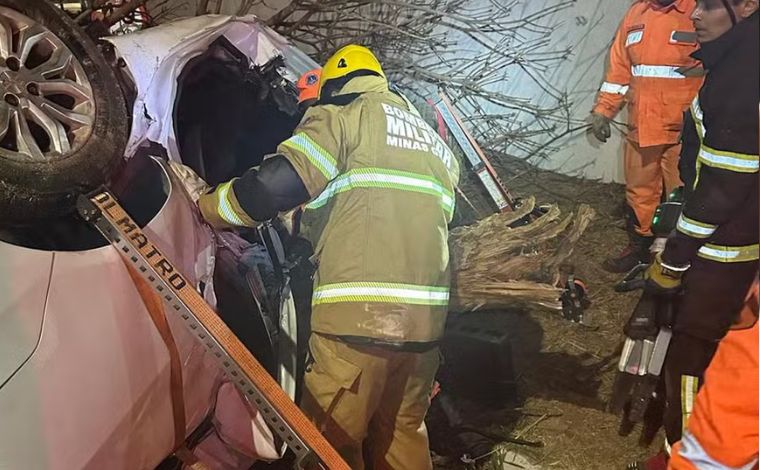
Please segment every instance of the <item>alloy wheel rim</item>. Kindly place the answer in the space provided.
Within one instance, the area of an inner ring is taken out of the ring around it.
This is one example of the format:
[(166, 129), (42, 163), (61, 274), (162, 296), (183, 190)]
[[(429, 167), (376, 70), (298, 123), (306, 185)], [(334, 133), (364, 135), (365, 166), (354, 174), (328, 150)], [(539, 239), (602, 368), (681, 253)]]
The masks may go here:
[(67, 46), (52, 31), (30, 18), (10, 8), (0, 7), (0, 157), (23, 162), (48, 162), (61, 159), (74, 153), (82, 147), (92, 133), (95, 117), (95, 100), (93, 90), (81, 64)]

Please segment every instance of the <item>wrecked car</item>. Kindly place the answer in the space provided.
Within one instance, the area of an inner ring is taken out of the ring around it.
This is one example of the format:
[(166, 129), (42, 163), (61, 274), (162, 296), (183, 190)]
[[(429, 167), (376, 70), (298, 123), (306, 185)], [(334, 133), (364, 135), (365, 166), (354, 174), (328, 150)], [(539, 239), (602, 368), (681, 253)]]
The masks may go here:
[(95, 43), (53, 3), (42, 0), (0, 0), (0, 277), (0, 463), (5, 468), (96, 469), (153, 469), (180, 447), (218, 468), (247, 468), (255, 459), (277, 460), (284, 451), (255, 411), (244, 402), (203, 348), (171, 313), (163, 326), (138, 291), (118, 253), (74, 211), (77, 196), (105, 186), (206, 299), (293, 399), (297, 399), (303, 333), (298, 334), (300, 300), (290, 287), (295, 265), (284, 231), (270, 223), (244, 233), (214, 232), (200, 220), (195, 206), (166, 162), (173, 160), (188, 165), (211, 184), (222, 182), (258, 163), (295, 129), (299, 119), (295, 83), (300, 74), (317, 66), (306, 55), (252, 17), (205, 16), (187, 19)]

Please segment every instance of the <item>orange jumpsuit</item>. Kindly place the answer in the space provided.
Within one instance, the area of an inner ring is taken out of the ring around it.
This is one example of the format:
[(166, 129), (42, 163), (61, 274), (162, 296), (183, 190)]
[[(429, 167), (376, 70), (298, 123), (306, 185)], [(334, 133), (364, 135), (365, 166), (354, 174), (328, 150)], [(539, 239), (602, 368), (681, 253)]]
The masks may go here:
[(683, 115), (700, 88), (702, 71), (697, 61), (689, 56), (697, 49), (696, 36), (690, 15), (695, 6), (695, 0), (678, 0), (666, 7), (662, 7), (654, 0), (639, 0), (632, 5), (618, 29), (610, 51), (610, 62), (593, 111), (613, 119), (627, 100), (629, 113), (627, 143), (624, 157), (627, 201), (637, 217), (636, 230), (640, 235), (651, 235), (651, 221), (662, 194), (664, 180), (666, 192), (670, 191), (681, 184), (678, 171), (679, 137), (683, 123)]
[(756, 321), (758, 305), (758, 285), (756, 281), (742, 312), (742, 318), (752, 318), (755, 326), (730, 331), (721, 342), (713, 359), (705, 374), (705, 382), (698, 394), (682, 440), (674, 445), (669, 463), (668, 470), (694, 470), (709, 469), (742, 470), (757, 469), (758, 455), (758, 325)]

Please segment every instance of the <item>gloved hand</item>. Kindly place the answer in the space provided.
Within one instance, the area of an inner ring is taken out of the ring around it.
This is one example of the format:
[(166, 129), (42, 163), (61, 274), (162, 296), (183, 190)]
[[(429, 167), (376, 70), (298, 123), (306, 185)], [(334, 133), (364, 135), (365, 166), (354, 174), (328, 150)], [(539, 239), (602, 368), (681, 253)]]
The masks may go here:
[(592, 133), (598, 140), (602, 142), (606, 142), (611, 135), (611, 129), (610, 124), (611, 120), (607, 117), (599, 113), (593, 112), (591, 119), (591, 129)]
[(208, 192), (211, 188), (209, 184), (207, 183), (189, 167), (178, 162), (170, 160), (169, 165), (172, 170), (179, 179), (185, 189), (193, 201), (193, 202), (197, 203), (200, 196)]
[(683, 274), (687, 271), (690, 266), (672, 266), (668, 265), (662, 261), (662, 253), (656, 253), (654, 260), (645, 273), (646, 284), (645, 291), (654, 294), (676, 294), (681, 288)]

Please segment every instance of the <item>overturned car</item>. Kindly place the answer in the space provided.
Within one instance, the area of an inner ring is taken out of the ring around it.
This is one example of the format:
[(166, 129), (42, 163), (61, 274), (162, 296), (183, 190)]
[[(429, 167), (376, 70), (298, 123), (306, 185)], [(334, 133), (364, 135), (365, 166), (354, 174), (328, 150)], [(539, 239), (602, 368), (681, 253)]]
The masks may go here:
[(258, 164), (299, 122), (295, 83), (300, 74), (317, 66), (307, 56), (253, 18), (210, 16), (193, 18), (94, 43), (54, 3), (43, 0), (0, 0), (0, 274), (3, 278), (0, 299), (0, 462), (9, 468), (153, 469), (180, 448), (220, 468), (247, 468), (255, 459), (278, 459), (283, 451), (256, 412), (244, 402), (202, 347), (172, 315), (156, 315), (141, 296), (119, 254), (73, 211), (77, 196), (106, 185), (150, 237), (217, 310), (222, 318), (293, 398), (297, 399), (303, 340), (297, 325), (308, 321), (309, 274), (281, 228), (270, 223), (244, 233), (214, 232), (201, 221), (193, 203), (166, 162), (184, 162), (213, 185)]

